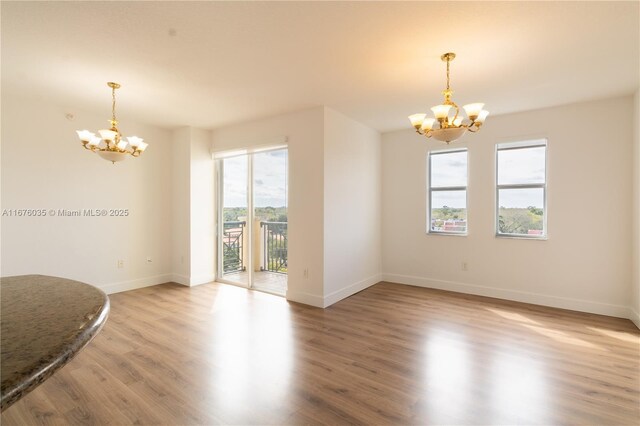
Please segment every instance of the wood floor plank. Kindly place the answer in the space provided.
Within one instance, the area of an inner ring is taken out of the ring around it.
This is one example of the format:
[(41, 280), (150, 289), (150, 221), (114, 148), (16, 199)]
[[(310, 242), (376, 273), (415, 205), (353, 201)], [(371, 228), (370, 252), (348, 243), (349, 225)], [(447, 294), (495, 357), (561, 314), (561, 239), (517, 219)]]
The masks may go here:
[(112, 295), (110, 317), (104, 329), (84, 351), (40, 387), (5, 411), (0, 418), (3, 425), (94, 424), (333, 424), (545, 424), (634, 425), (640, 423), (640, 330), (627, 320), (382, 282), (324, 310), (285, 301), (279, 297), (221, 284), (209, 284), (190, 288), (171, 283)]

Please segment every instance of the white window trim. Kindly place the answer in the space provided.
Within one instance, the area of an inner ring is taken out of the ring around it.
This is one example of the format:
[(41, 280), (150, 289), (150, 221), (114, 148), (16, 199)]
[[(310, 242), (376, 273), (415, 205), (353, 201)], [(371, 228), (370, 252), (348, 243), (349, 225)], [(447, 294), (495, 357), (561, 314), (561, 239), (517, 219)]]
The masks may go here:
[[(537, 138), (539, 139), (496, 144), (495, 157), (495, 210), (494, 214), (495, 220), (495, 238), (519, 239), (545, 241), (548, 240), (548, 229), (547, 225), (548, 209), (547, 196), (548, 174), (548, 142), (546, 138)], [(500, 189), (543, 189), (543, 235), (514, 234), (508, 233), (501, 233), (499, 230), (499, 193)], [(498, 155), (499, 151), (522, 149), (535, 148), (538, 147), (545, 147), (545, 176), (544, 183), (532, 184), (508, 184), (500, 185), (498, 182)]]
[(258, 145), (243, 146), (238, 148), (222, 150), (216, 150), (212, 148), (210, 152), (214, 160), (229, 158), (250, 154), (284, 149), (288, 149), (288, 137), (281, 137), (271, 140), (270, 142)]
[[(467, 148), (459, 148), (455, 149), (450, 149), (429, 151), (427, 157), (428, 161), (427, 192), (427, 234), (432, 235), (436, 235), (459, 236), (463, 237), (468, 236), (469, 230), (469, 217), (468, 194), (469, 166), (469, 153)], [(465, 186), (439, 187), (435, 189), (436, 192), (445, 191), (465, 191), (466, 219), (467, 226), (465, 232), (453, 231), (435, 231), (431, 229), (431, 211), (432, 193), (434, 190), (431, 185), (432, 175), (432, 169), (431, 156), (434, 155), (447, 154), (457, 152), (467, 152), (467, 181)]]

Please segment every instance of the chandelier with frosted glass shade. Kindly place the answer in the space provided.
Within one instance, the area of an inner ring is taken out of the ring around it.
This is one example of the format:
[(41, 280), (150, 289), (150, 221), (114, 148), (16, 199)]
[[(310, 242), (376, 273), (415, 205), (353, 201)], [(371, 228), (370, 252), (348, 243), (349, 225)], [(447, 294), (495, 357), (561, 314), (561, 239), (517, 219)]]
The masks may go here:
[(461, 116), (459, 107), (451, 98), (453, 92), (450, 87), (450, 62), (456, 57), (455, 53), (446, 53), (441, 56), (442, 61), (446, 62), (446, 70), (447, 82), (446, 89), (441, 93), (445, 96), (442, 105), (437, 105), (431, 108), (435, 118), (429, 117), (424, 113), (419, 113), (409, 116), (409, 119), (416, 132), (429, 138), (433, 137), (435, 139), (444, 142), (449, 143), (462, 137), (467, 131), (472, 132), (477, 132), (483, 124), (489, 112), (483, 109), (484, 103), (473, 103), (462, 106), (467, 116), (467, 121)]
[(102, 158), (113, 163), (125, 160), (129, 156), (138, 157), (144, 152), (148, 145), (143, 139), (136, 136), (130, 136), (124, 139), (117, 127), (118, 122), (115, 115), (115, 105), (116, 101), (115, 94), (115, 90), (121, 87), (119, 83), (109, 82), (107, 84), (112, 90), (112, 117), (109, 121), (112, 126), (108, 129), (104, 129), (97, 131), (101, 136), (97, 136), (88, 130), (76, 130), (84, 148), (96, 153)]

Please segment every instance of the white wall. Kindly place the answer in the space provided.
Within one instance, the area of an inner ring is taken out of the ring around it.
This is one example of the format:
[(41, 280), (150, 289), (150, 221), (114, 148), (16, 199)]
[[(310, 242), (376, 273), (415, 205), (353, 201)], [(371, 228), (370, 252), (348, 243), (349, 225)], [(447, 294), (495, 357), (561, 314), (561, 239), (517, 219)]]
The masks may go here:
[[(266, 144), (287, 138), (289, 165), (288, 245), (288, 282), (287, 299), (315, 306), (323, 306), (323, 128), (324, 108), (320, 107), (214, 130), (212, 135), (213, 149), (220, 151)], [(308, 279), (304, 275), (304, 269), (308, 269)]]
[(171, 201), (173, 218), (171, 228), (165, 231), (172, 235), (172, 255), (173, 281), (188, 286), (212, 282), (215, 277), (215, 230), (214, 201), (215, 197), (214, 186), (214, 164), (210, 150), (211, 131), (189, 127), (184, 127), (173, 131), (172, 138), (172, 182)]
[[(376, 132), (328, 108), (321, 107), (212, 131), (187, 128), (168, 131), (122, 119), (122, 132), (143, 136), (151, 145), (142, 157), (113, 165), (82, 149), (74, 133), (77, 128), (97, 129), (105, 125), (104, 115), (75, 110), (75, 122), (64, 118), (69, 109), (41, 100), (2, 96), (1, 163), (2, 209), (130, 209), (130, 217), (2, 217), (1, 271), (2, 276), (36, 273), (60, 276), (87, 282), (113, 292), (174, 280), (189, 285), (210, 281), (215, 261), (213, 167), (209, 150), (212, 136), (214, 150), (224, 150), (269, 143), (287, 136), (289, 147), (289, 300), (324, 307), (377, 281), (381, 268), (385, 280), (466, 292), (618, 316), (630, 316), (640, 323), (640, 146), (638, 124), (640, 94), (631, 97), (579, 104), (491, 118), (479, 134), (466, 136), (461, 146), (468, 146), (470, 163), (469, 218), (470, 235), (463, 237), (425, 235), (426, 156), (429, 149), (444, 147), (409, 130), (383, 134), (382, 144)], [(549, 139), (549, 241), (498, 240), (494, 236), (494, 151), (496, 143), (541, 135)], [(599, 122), (615, 122), (604, 135), (580, 124), (597, 116)], [(469, 272), (460, 271), (461, 261), (468, 262)], [(117, 259), (125, 260), (125, 268), (117, 269)]]
[(215, 279), (215, 223), (214, 202), (215, 198), (214, 183), (214, 164), (211, 153), (211, 131), (191, 128), (190, 176), (190, 235), (191, 271), (190, 284), (195, 285), (210, 282)]
[(380, 281), (381, 277), (381, 246), (380, 235), (381, 229), (380, 198), (381, 179), (380, 149), (381, 139), (379, 133), (329, 108), (325, 108), (324, 121), (324, 307), (334, 303)]
[[(74, 110), (75, 121), (68, 121), (65, 116), (69, 109), (41, 99), (15, 98), (2, 94), (1, 165), (2, 209), (129, 209), (129, 217), (2, 217), (2, 252), (1, 275), (44, 274), (74, 279), (93, 284), (109, 292), (113, 292), (166, 282), (171, 279), (170, 244), (167, 231), (170, 227), (171, 200), (165, 191), (171, 185), (170, 164), (170, 132), (133, 122), (121, 116), (121, 130), (127, 135), (141, 135), (149, 144), (149, 149), (138, 159), (131, 158), (114, 165), (83, 149), (75, 133), (76, 129), (104, 129), (108, 115)], [(118, 259), (124, 260), (124, 268), (116, 268)], [(152, 262), (147, 262), (146, 257), (151, 256)]]
[(171, 147), (172, 151), (171, 166), (171, 201), (172, 223), (169, 232), (171, 236), (171, 263), (173, 275), (172, 280), (183, 285), (189, 285), (191, 277), (191, 239), (190, 228), (191, 192), (190, 188), (191, 182), (190, 173), (191, 151), (191, 128), (185, 127), (173, 131)]
[(640, 90), (635, 93), (634, 99), (633, 120), (634, 133), (633, 136), (633, 191), (632, 198), (633, 202), (632, 225), (632, 304), (631, 302), (632, 314), (631, 318), (640, 329)]
[[(451, 290), (624, 317), (628, 317), (629, 284), (631, 280), (631, 235), (628, 227), (631, 222), (632, 142), (632, 98), (627, 97), (507, 115), (491, 117), (479, 133), (467, 136), (455, 146), (467, 146), (469, 150), (469, 236), (426, 235), (426, 160), (428, 150), (446, 148), (443, 144), (417, 135), (411, 130), (384, 134), (382, 144), (383, 264), (384, 278), (389, 281)], [(532, 137), (548, 137), (548, 241), (496, 238), (494, 222), (495, 188), (495, 144), (502, 142), (526, 139)], [(606, 131), (596, 130), (591, 123), (608, 123)], [(469, 271), (461, 271), (462, 261), (468, 262)]]

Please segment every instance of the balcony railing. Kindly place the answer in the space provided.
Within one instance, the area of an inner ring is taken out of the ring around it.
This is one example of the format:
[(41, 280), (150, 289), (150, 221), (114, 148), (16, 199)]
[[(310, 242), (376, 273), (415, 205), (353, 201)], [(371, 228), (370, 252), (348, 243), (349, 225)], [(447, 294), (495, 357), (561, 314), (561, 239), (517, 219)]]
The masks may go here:
[[(288, 222), (255, 221), (253, 228), (254, 241), (253, 256), (254, 271), (265, 271), (286, 274), (288, 265), (288, 240), (287, 236)], [(246, 229), (247, 221), (230, 221), (223, 224), (223, 273), (228, 274), (246, 271), (249, 245), (248, 241), (250, 237)]]
[(223, 233), (223, 267), (224, 273), (228, 273), (242, 271), (246, 270), (243, 259), (244, 255), (243, 250), (244, 244), (246, 221), (236, 221), (234, 222), (224, 222)]
[(270, 222), (260, 221), (261, 231), (261, 242), (263, 246), (263, 258), (261, 270), (279, 273), (287, 273), (288, 259), (287, 253), (288, 247), (288, 240), (287, 238), (288, 222)]

